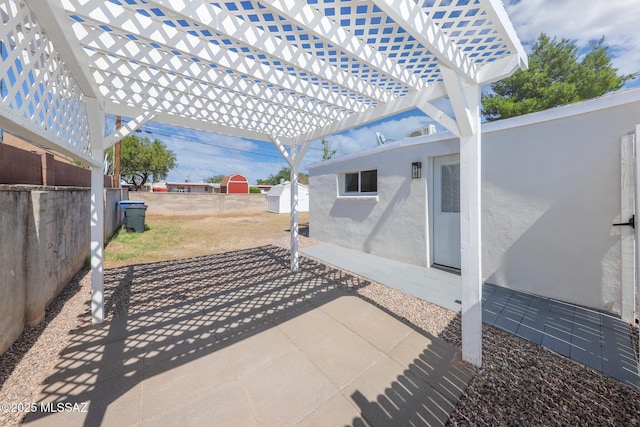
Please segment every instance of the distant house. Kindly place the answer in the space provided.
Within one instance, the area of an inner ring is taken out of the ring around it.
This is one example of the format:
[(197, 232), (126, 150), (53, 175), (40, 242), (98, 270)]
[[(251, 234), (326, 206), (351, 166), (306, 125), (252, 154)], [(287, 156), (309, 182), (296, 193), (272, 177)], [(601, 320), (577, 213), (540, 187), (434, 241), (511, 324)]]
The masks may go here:
[(169, 191), (165, 182), (159, 182), (157, 183), (153, 183), (152, 186), (152, 192), (163, 192), (161, 193), (167, 192)]
[(166, 183), (166, 185), (168, 192), (191, 193), (214, 193), (212, 184), (206, 183), (196, 183), (184, 182), (182, 183)]
[(273, 186), (271, 185), (265, 185), (259, 184), (261, 185), (256, 185), (255, 187), (259, 188), (262, 194), (267, 193), (270, 191)]
[(228, 194), (249, 194), (249, 184), (246, 177), (242, 175), (238, 174), (232, 174), (224, 177), (220, 184), (220, 192)]

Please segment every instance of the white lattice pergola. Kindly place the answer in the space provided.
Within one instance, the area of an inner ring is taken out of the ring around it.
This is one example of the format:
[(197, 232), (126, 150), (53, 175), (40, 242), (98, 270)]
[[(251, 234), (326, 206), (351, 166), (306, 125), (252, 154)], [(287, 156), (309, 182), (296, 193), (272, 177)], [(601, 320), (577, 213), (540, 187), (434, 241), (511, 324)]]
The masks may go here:
[[(149, 121), (274, 142), (291, 167), (292, 193), (297, 189), (297, 170), (311, 141), (418, 107), (461, 139), (461, 214), (463, 359), (481, 365), (480, 133), (480, 86), (507, 76), (526, 65), (526, 56), (499, 0), (271, 0), (221, 1), (173, 0), (0, 0), (2, 18), (0, 78), (4, 89), (0, 106), (0, 126), (37, 144), (92, 165), (91, 247), (92, 251), (92, 312), (94, 324), (104, 320), (103, 281), (103, 189), (102, 166), (105, 149)], [(291, 268), (298, 269), (296, 194), (292, 194), (291, 235)], [(113, 135), (104, 136), (106, 114), (130, 116), (128, 124)], [(454, 114), (453, 118), (435, 106), (433, 102), (448, 97)]]

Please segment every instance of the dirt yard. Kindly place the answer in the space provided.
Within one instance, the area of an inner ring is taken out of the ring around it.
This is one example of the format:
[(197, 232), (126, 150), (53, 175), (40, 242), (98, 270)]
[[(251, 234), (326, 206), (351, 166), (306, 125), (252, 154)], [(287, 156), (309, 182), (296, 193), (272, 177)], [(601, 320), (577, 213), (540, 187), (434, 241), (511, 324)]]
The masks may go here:
[[(187, 258), (249, 248), (270, 244), (288, 248), (290, 244), (290, 214), (276, 214), (267, 212), (249, 213), (237, 213), (213, 216), (171, 216), (147, 215), (145, 221), (147, 229), (144, 233), (129, 233), (122, 231), (112, 238), (105, 250), (105, 268), (110, 268), (137, 263), (142, 263)], [(308, 243), (308, 213), (299, 213), (299, 231), (301, 247)]]

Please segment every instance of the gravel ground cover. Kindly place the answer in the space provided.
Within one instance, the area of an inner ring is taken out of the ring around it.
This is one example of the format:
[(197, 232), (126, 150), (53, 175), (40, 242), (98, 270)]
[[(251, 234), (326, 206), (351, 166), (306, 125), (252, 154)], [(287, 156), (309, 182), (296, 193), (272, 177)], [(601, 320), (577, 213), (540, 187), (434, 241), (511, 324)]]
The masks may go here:
[[(520, 338), (485, 325), (483, 329), (483, 368), (475, 371), (476, 375), (449, 420), (449, 424), (455, 426), (640, 426), (640, 393), (596, 371)], [(90, 274), (85, 270), (78, 273), (48, 308), (45, 321), (36, 327), (26, 329), (22, 336), (0, 359), (0, 403), (32, 403), (40, 392), (42, 383), (55, 364), (57, 356), (69, 341), (69, 332), (86, 325), (88, 321), (90, 286)], [(363, 281), (354, 279), (353, 274), (323, 265), (313, 260), (303, 258), (302, 267), (311, 270), (321, 268), (326, 278), (328, 271), (341, 281), (343, 287), (401, 319), (456, 346), (460, 346), (460, 317), (455, 313), (369, 280), (367, 286), (354, 288), (350, 283)], [(0, 412), (0, 426), (19, 425), (25, 413)], [(288, 237), (281, 234), (273, 236), (272, 242), (287, 248)], [(310, 239), (301, 236), (301, 246), (316, 244)], [(634, 328), (635, 340), (638, 331)]]

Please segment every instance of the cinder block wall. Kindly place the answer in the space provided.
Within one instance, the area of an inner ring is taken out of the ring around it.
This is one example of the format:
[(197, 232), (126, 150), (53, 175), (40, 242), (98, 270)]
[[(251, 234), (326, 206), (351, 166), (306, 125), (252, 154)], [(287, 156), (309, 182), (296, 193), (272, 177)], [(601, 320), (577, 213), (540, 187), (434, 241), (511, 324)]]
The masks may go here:
[[(36, 325), (44, 319), (45, 309), (81, 267), (85, 259), (90, 253), (90, 190), (85, 188), (64, 188), (9, 186), (0, 186), (0, 355), (20, 336), (25, 326)], [(111, 236), (120, 225), (120, 216), (115, 209), (116, 202), (126, 195), (126, 191), (105, 190), (105, 238)]]
[(147, 214), (164, 215), (215, 215), (238, 212), (262, 212), (266, 211), (266, 194), (205, 194), (183, 193), (165, 193), (131, 192), (129, 195), (129, 200), (135, 200), (144, 201), (148, 207)]

